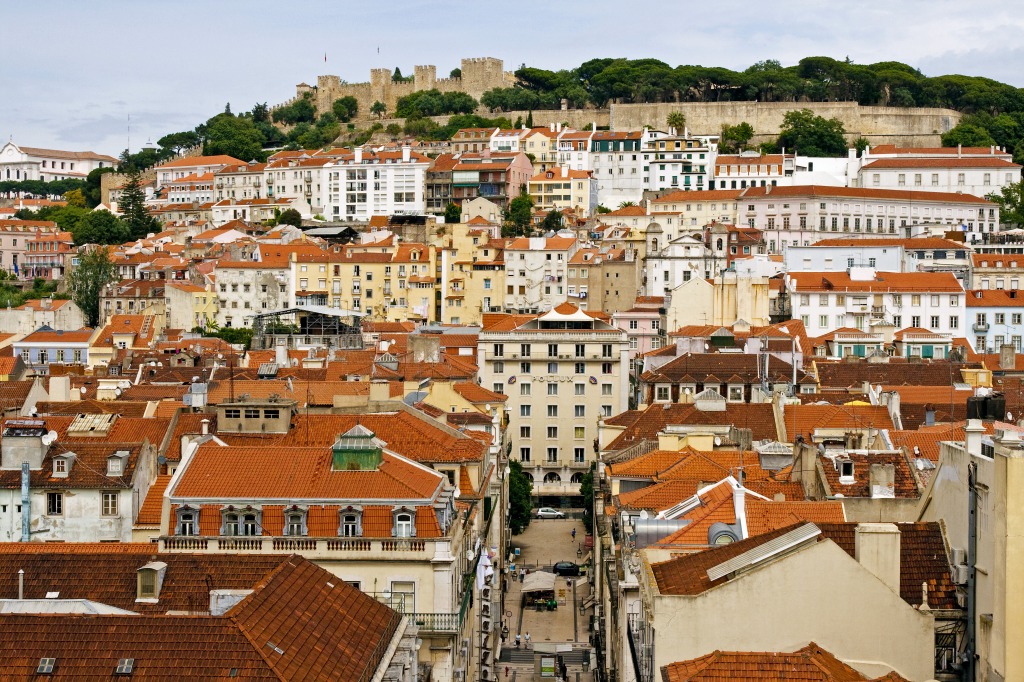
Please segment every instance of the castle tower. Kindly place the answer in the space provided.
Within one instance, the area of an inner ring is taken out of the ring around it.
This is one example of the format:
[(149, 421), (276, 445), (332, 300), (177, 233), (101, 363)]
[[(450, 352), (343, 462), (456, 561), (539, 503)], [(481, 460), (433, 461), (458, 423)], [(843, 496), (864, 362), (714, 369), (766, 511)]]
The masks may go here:
[(436, 66), (432, 65), (416, 65), (414, 68), (414, 85), (416, 91), (425, 90), (429, 90), (435, 88), (436, 82)]

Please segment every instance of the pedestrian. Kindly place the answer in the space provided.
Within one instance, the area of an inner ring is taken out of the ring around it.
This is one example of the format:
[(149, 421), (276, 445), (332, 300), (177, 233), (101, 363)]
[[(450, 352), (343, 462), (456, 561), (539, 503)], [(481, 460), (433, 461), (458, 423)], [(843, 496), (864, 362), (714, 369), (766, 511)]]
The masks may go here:
[(521, 584), (524, 582), (526, 573), (525, 569), (520, 569), (519, 576), (519, 580)]
[(515, 638), (515, 648), (518, 649), (520, 648), (521, 640), (521, 635), (517, 633), (516, 637)]
[(576, 531), (575, 526), (571, 531), (572, 540), (575, 541), (576, 533)]
[(528, 631), (525, 635), (525, 648), (529, 650), (531, 642), (531, 637), (529, 632)]
[(505, 669), (505, 676), (506, 678), (509, 677), (509, 666), (505, 666), (504, 671)]

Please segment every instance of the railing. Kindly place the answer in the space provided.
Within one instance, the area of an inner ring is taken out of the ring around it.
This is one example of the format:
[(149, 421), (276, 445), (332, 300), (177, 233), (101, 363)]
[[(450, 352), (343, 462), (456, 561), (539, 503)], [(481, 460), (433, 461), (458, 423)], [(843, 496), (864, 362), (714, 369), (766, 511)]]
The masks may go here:
[(422, 539), (408, 538), (384, 539), (360, 538), (319, 538), (279, 536), (235, 537), (165, 536), (160, 538), (161, 551), (217, 553), (235, 552), (268, 554), (277, 553), (295, 553), (304, 555), (308, 558), (369, 560), (398, 559), (418, 561), (428, 561), (434, 557), (434, 544)]
[(460, 613), (414, 613), (405, 615), (422, 631), (431, 632), (450, 632), (452, 633), (460, 631)]
[(976, 323), (972, 325), (973, 331), (978, 332), (985, 332), (989, 331), (989, 325), (986, 321), (985, 323)]

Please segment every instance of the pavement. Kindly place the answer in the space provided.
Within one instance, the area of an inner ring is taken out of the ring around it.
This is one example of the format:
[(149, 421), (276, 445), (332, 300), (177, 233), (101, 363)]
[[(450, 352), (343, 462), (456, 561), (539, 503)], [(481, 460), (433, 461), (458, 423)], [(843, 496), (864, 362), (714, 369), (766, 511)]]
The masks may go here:
[[(567, 669), (569, 682), (593, 682), (594, 672), (584, 671), (583, 660), (589, 658), (589, 618), (593, 611), (592, 607), (581, 612), (580, 607), (591, 594), (591, 587), (586, 577), (555, 577), (555, 594), (558, 604), (555, 611), (539, 611), (532, 607), (521, 608), (522, 594), (519, 579), (510, 573), (506, 577), (505, 609), (502, 620), (510, 632), (502, 649), (497, 667), (498, 679), (513, 682), (553, 681), (535, 675), (535, 645), (547, 646), (562, 645), (572, 646), (572, 650), (563, 654)], [(516, 573), (521, 568), (551, 572), (551, 566), (558, 561), (583, 562), (589, 553), (583, 547), (585, 533), (581, 521), (573, 519), (534, 519), (523, 534), (510, 538), (513, 546), (520, 548), (520, 556), (516, 558)], [(517, 632), (524, 638), (521, 648), (515, 650), (514, 643)], [(527, 633), (531, 636), (532, 645), (528, 650), (524, 640)], [(574, 527), (576, 531), (575, 541), (570, 533)]]

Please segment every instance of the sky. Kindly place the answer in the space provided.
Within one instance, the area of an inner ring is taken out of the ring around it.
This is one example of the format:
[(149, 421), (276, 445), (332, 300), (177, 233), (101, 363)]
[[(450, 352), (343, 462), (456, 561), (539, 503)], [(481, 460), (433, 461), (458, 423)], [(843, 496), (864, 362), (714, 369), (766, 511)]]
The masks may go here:
[(146, 0), (48, 0), (44, 2), (5, 2), (0, 30), (0, 137), (26, 146), (117, 154), (130, 145), (133, 150), (168, 133), (191, 129), (230, 104), (236, 114), (262, 101), (272, 105), (293, 97), (298, 82), (315, 84), (318, 74), (335, 74), (350, 82), (368, 81), (370, 67), (399, 67), (410, 76), (415, 64), (435, 64), (440, 77), (459, 65), (461, 58), (490, 56), (504, 59), (506, 71), (523, 64), (550, 69), (570, 68), (597, 57), (657, 58), (671, 65), (696, 64), (741, 70), (758, 61), (774, 58), (787, 67), (807, 56), (827, 56), (863, 64), (892, 60), (908, 63), (928, 76), (959, 74), (987, 77), (1024, 88), (1024, 15), (1017, 0), (775, 0), (770, 3), (730, 0), (707, 3), (689, 0), (553, 2), (522, 0), (510, 6), (472, 1), (400, 0), (355, 3), (350, 0), (177, 0), (171, 4)]

